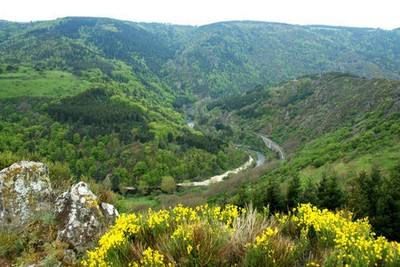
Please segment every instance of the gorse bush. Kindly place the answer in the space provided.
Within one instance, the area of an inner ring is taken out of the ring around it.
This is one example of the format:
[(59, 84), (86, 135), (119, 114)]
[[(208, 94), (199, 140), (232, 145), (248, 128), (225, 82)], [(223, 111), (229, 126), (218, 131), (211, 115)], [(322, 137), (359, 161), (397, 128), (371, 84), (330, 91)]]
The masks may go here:
[(376, 237), (367, 219), (352, 221), (352, 213), (345, 211), (333, 212), (319, 209), (309, 204), (302, 204), (288, 214), (277, 214), (270, 216), (268, 210), (261, 213), (250, 207), (246, 209), (230, 205), (224, 208), (205, 205), (192, 209), (181, 205), (164, 210), (154, 211), (150, 209), (146, 215), (122, 214), (117, 220), (115, 225), (99, 240), (98, 247), (88, 252), (82, 264), (86, 266), (246, 266), (398, 266), (400, 262), (400, 245), (396, 242), (390, 242), (383, 236)]

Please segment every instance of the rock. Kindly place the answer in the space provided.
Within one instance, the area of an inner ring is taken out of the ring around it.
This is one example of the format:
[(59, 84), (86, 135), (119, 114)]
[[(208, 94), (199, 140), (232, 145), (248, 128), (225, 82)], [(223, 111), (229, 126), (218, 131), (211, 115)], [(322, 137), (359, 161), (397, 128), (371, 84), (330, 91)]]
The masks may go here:
[(73, 266), (74, 262), (76, 262), (77, 257), (75, 251), (71, 249), (66, 249), (65, 251), (64, 249), (63, 262), (68, 266)]
[(54, 198), (54, 192), (51, 187), (48, 168), (45, 164), (37, 162), (22, 161), (11, 165), (11, 166), (0, 171), (0, 222), (3, 223), (21, 225), (34, 215), (38, 215), (41, 212), (50, 210), (50, 207)]
[(114, 223), (118, 213), (113, 205), (106, 203), (101, 203), (98, 199), (89, 189), (86, 183), (80, 182), (72, 186), (72, 187), (57, 198), (55, 206), (55, 211), (58, 233), (57, 240), (68, 243), (75, 249), (82, 252), (88, 248), (103, 235), (110, 225)]

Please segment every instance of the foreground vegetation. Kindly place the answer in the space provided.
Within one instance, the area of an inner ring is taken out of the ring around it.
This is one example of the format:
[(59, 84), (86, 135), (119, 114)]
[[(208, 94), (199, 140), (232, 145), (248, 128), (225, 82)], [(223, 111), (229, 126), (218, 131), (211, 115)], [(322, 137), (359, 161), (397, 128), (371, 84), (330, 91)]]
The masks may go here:
[(87, 258), (81, 262), (85, 266), (165, 266), (321, 266), (397, 266), (400, 262), (400, 245), (396, 242), (391, 242), (382, 236), (378, 236), (372, 231), (367, 219), (353, 220), (352, 212), (344, 211), (332, 212), (325, 209), (321, 210), (310, 204), (301, 204), (287, 215), (281, 214), (270, 214), (267, 207), (261, 212), (249, 207), (245, 209), (230, 205), (224, 208), (205, 205), (194, 208), (188, 208), (181, 205), (164, 210), (154, 211), (150, 209), (145, 215), (123, 214), (118, 218), (116, 223), (99, 241), (99, 246), (87, 253)]

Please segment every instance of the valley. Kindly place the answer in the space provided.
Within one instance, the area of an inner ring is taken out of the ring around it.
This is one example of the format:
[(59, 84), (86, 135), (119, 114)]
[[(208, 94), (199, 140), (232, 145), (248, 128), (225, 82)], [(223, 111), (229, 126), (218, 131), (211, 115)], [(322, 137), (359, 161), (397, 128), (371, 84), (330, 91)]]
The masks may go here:
[[(326, 26), (304, 26), (265, 22), (235, 21), (216, 23), (199, 27), (153, 23), (136, 23), (105, 18), (69, 17), (55, 20), (24, 23), (2, 21), (0, 25), (0, 168), (4, 169), (19, 161), (43, 162), (48, 168), (53, 195), (59, 195), (75, 185), (88, 186), (98, 198), (89, 203), (95, 207), (100, 203), (111, 203), (121, 214), (121, 227), (128, 227), (122, 220), (130, 220), (132, 227), (125, 243), (115, 243), (115, 253), (110, 250), (103, 260), (115, 259), (117, 267), (140, 261), (146, 248), (161, 249), (165, 256), (164, 264), (173, 262), (177, 266), (195, 266), (199, 259), (204, 243), (187, 243), (186, 235), (198, 233), (210, 244), (221, 232), (223, 253), (216, 248), (209, 256), (224, 254), (234, 266), (253, 266), (252, 258), (262, 257), (256, 246), (256, 237), (294, 247), (297, 253), (274, 255), (290, 266), (304, 266), (314, 261), (323, 266), (363, 264), (344, 256), (348, 251), (338, 245), (329, 231), (312, 233), (300, 240), (303, 225), (297, 224), (303, 214), (317, 212), (320, 218), (336, 218), (335, 224), (351, 218), (372, 242), (379, 242), (387, 253), (400, 241), (400, 194), (396, 190), (400, 185), (400, 28), (392, 30)], [(54, 239), (56, 220), (50, 211), (41, 218), (33, 218), (28, 230), (17, 230), (10, 226), (0, 230), (0, 265), (2, 260), (25, 266), (47, 260), (50, 266), (63, 262), (63, 251), (74, 251), (73, 266), (81, 265), (85, 259), (102, 266), (92, 255)], [(245, 224), (252, 221), (270, 232), (251, 232)], [(248, 245), (238, 240), (235, 230), (248, 231)], [(164, 247), (163, 235), (175, 240), (180, 247)], [(240, 252), (240, 256), (225, 255), (233, 246)], [(109, 243), (98, 244), (96, 238), (89, 249)], [(384, 263), (370, 256), (370, 260), (378, 265)], [(388, 240), (375, 239), (372, 231)], [(43, 230), (53, 234), (44, 239)], [(163, 227), (171, 223), (171, 232)], [(0, 190), (0, 197), (10, 196)], [(231, 245), (225, 242), (237, 238)], [(298, 238), (287, 233), (297, 233)]]

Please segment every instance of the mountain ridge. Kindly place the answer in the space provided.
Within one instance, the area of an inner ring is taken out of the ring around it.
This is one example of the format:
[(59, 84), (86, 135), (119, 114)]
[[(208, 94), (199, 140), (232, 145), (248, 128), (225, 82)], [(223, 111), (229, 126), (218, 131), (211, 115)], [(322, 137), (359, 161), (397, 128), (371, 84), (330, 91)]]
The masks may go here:
[[(58, 46), (65, 42), (79, 46), (93, 57), (101, 56), (110, 59), (118, 59), (133, 68), (137, 72), (151, 72), (153, 76), (165, 79), (174, 90), (192, 90), (197, 93), (218, 95), (241, 91), (259, 84), (268, 84), (291, 79), (308, 74), (333, 71), (347, 72), (366, 77), (384, 77), (394, 79), (400, 79), (400, 50), (395, 44), (400, 42), (400, 32), (395, 30), (326, 26), (306, 26), (254, 21), (236, 21), (220, 22), (196, 27), (155, 23), (140, 23), (103, 18), (79, 17), (70, 17), (51, 21), (28, 23), (9, 23), (2, 26), (0, 40), (3, 45), (0, 53), (7, 55), (11, 50), (22, 55), (11, 59), (21, 61), (31, 58), (36, 61), (43, 61), (43, 53), (35, 52), (35, 47), (24, 45), (24, 39), (40, 44), (47, 41), (34, 38), (40, 35), (45, 39), (53, 38), (53, 45)], [(67, 56), (48, 50), (48, 56), (54, 60), (54, 64), (62, 67), (62, 60)], [(15, 29), (20, 32), (18, 39), (13, 39), (7, 26)]]

